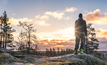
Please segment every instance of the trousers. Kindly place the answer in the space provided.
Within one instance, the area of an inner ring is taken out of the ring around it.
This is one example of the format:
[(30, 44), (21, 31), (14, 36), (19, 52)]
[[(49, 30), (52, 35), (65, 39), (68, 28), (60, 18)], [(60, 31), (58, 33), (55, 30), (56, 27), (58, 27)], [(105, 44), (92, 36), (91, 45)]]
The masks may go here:
[(75, 46), (75, 50), (79, 48), (80, 40), (81, 42), (80, 49), (84, 49), (85, 39), (85, 32), (78, 32), (80, 33), (76, 33), (76, 38), (75, 42), (76, 42)]

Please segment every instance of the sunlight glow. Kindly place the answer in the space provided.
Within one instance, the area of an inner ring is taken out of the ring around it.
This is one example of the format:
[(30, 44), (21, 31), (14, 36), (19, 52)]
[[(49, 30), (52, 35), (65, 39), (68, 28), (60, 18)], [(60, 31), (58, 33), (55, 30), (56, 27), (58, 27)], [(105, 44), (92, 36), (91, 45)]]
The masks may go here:
[(54, 47), (65, 47), (62, 45), (57, 45)]
[(48, 45), (48, 43), (45, 43), (45, 45)]
[(57, 31), (46, 33), (47, 32), (37, 33), (37, 34), (39, 38), (39, 40), (49, 39), (47, 40), (49, 41), (54, 39), (65, 40), (74, 39), (75, 38), (74, 33), (74, 28), (70, 27), (70, 28), (61, 29)]

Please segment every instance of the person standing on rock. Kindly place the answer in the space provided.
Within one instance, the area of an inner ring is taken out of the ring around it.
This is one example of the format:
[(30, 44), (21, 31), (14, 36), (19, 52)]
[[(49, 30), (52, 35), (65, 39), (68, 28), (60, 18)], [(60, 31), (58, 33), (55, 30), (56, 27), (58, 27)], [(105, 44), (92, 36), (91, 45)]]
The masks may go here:
[(81, 41), (80, 50), (81, 55), (83, 52), (85, 41), (85, 36), (87, 36), (87, 31), (86, 22), (87, 21), (83, 20), (81, 12), (79, 15), (79, 19), (75, 21), (75, 36), (76, 38), (75, 43), (76, 41), (75, 48), (75, 54), (78, 54), (78, 50), (80, 41)]

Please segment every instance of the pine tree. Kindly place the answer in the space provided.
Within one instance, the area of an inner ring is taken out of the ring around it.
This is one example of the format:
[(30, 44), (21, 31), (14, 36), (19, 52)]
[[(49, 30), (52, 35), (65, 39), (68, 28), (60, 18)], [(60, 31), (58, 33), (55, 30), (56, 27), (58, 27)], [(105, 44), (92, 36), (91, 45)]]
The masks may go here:
[(57, 52), (58, 50), (57, 55), (60, 55), (59, 46), (57, 49)]
[(3, 42), (3, 48), (6, 48), (7, 44), (8, 43), (12, 42), (14, 38), (12, 34), (10, 33), (15, 32), (14, 28), (13, 30), (11, 26), (8, 25), (10, 25), (9, 20), (9, 18), (8, 18), (5, 10), (2, 17), (1, 15), (0, 21), (1, 19), (1, 39)]
[(46, 56), (49, 56), (49, 51), (46, 47), (46, 54), (45, 52)]
[(52, 52), (53, 54), (53, 52), (51, 48), (50, 49), (50, 54), (49, 52), (50, 56), (53, 56)]
[(0, 30), (1, 28), (0, 33), (0, 49), (2, 45), (2, 43), (3, 34), (2, 29), (2, 22), (3, 24), (2, 19), (3, 17), (1, 15), (0, 20)]
[(66, 51), (64, 49), (63, 52), (64, 56), (66, 53)]
[(69, 49), (66, 48), (66, 54), (69, 54)]
[(53, 56), (56, 56), (56, 52), (54, 48), (53, 49)]
[(96, 38), (96, 35), (95, 28), (91, 27), (92, 25), (93, 24), (88, 24), (87, 27), (87, 35), (85, 48), (85, 52), (88, 53), (93, 53), (93, 51), (97, 50), (99, 46), (99, 45), (98, 41), (99, 42)]
[(61, 55), (63, 55), (64, 54), (64, 50), (62, 48), (61, 50)]
[[(34, 31), (32, 24), (28, 24), (25, 22), (23, 23), (19, 21), (19, 25), (17, 26), (20, 26), (24, 28), (27, 34), (26, 37), (27, 40), (26, 41), (28, 45), (28, 54), (29, 54), (31, 46), (32, 41), (37, 42), (37, 40), (36, 36), (31, 33), (36, 31), (35, 29)], [(27, 46), (27, 45), (26, 44), (26, 46)]]
[(25, 45), (26, 41), (25, 43), (27, 34), (24, 32), (23, 33), (21, 29), (21, 33), (20, 33), (18, 38), (19, 42), (19, 46), (18, 50), (24, 51), (23, 50), (25, 49)]

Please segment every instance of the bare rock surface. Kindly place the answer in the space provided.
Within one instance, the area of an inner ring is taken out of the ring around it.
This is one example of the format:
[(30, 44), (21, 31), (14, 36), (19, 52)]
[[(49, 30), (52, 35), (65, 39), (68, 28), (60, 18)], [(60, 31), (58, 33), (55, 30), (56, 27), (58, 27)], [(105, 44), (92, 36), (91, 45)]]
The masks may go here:
[(57, 56), (51, 57), (41, 56), (31, 55), (27, 55), (23, 58), (18, 58), (11, 54), (15, 52), (10, 52), (12, 51), (8, 50), (2, 48), (1, 47), (0, 52), (2, 52), (3, 56), (4, 54), (6, 58), (5, 61), (5, 63), (1, 65), (77, 65), (75, 64), (80, 65), (107, 65), (107, 63), (104, 61), (98, 58), (93, 56), (94, 55), (84, 54), (86, 53), (82, 54), (78, 54), (78, 55), (73, 54), (69, 54)]

